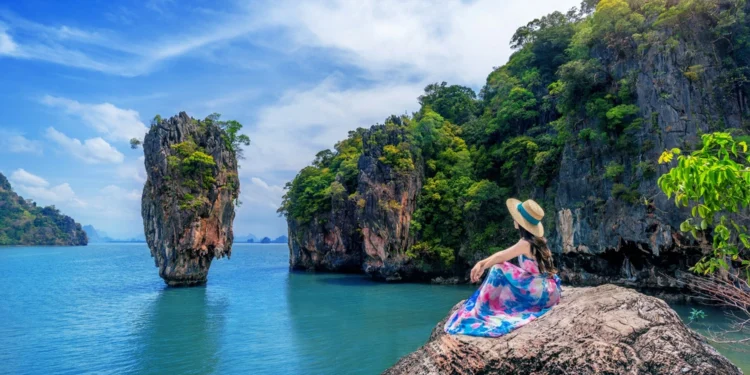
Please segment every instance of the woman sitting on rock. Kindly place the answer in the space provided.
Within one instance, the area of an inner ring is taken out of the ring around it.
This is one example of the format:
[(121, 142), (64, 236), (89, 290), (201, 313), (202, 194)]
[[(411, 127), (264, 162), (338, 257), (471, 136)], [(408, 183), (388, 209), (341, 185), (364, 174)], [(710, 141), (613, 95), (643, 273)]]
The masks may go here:
[[(471, 282), (478, 282), (485, 270), (490, 269), (488, 276), (478, 290), (449, 318), (444, 328), (447, 333), (491, 337), (501, 336), (538, 318), (559, 302), (561, 294), (560, 282), (553, 264), (551, 252), (547, 246), (541, 221), (544, 215), (542, 208), (533, 200), (528, 200), (522, 203), (516, 199), (508, 199), (506, 204), (515, 222), (514, 227), (519, 230), (521, 238), (516, 244), (505, 250), (496, 253), (483, 260), (479, 261), (471, 271)], [(508, 262), (517, 257), (519, 266)]]

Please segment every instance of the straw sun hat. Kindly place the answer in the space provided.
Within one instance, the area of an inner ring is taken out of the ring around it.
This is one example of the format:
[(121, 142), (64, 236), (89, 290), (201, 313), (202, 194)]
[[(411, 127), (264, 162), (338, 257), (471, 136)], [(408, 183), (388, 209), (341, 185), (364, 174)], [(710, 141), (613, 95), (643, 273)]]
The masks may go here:
[(511, 198), (506, 201), (507, 207), (513, 218), (518, 224), (536, 237), (544, 237), (544, 229), (541, 221), (544, 216), (544, 211), (535, 201), (530, 199), (523, 202), (515, 198)]

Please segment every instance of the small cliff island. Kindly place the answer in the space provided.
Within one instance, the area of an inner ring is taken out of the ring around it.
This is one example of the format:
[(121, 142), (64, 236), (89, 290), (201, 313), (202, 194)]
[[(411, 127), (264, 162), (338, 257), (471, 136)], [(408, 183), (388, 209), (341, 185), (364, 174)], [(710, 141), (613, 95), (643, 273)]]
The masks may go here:
[(0, 173), (0, 245), (49, 246), (85, 246), (88, 242), (87, 236), (81, 225), (68, 216), (62, 214), (54, 206), (46, 207), (38, 207), (35, 202), (25, 199), (14, 192), (9, 182), (4, 175)]
[(179, 115), (163, 120), (157, 116), (143, 142), (146, 169), (148, 177), (142, 194), (142, 214), (146, 239), (160, 275), (169, 286), (191, 286), (205, 283), (212, 260), (230, 256), (233, 242), (232, 222), (235, 216), (235, 204), (239, 196), (239, 180), (237, 172), (237, 161), (240, 144), (248, 144), (237, 132), (242, 126), (233, 121), (221, 122), (216, 114), (204, 120), (195, 120), (182, 111)]

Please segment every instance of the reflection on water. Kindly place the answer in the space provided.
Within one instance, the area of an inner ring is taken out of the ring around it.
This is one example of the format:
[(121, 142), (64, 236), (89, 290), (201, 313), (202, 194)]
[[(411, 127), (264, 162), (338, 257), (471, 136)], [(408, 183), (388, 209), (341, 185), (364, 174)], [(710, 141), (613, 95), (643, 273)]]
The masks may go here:
[[(731, 330), (730, 323), (727, 317), (727, 311), (715, 307), (679, 304), (670, 305), (689, 326), (693, 330), (701, 334), (705, 334), (710, 335), (719, 332), (725, 332)], [(746, 344), (733, 344), (711, 343), (714, 347), (746, 373), (750, 373), (750, 345)], [(706, 317), (702, 319), (697, 319), (691, 323), (689, 320), (690, 312), (693, 308), (705, 311)], [(721, 340), (739, 340), (745, 338), (743, 335), (735, 334), (729, 334)]]
[(211, 298), (205, 286), (192, 288), (166, 288), (158, 293), (154, 299), (148, 304), (136, 323), (134, 344), (140, 348), (135, 354), (138, 359), (134, 372), (140, 374), (163, 374), (167, 372), (178, 374), (213, 374), (219, 361), (220, 339), (224, 330), (224, 318), (228, 303), (223, 297)]

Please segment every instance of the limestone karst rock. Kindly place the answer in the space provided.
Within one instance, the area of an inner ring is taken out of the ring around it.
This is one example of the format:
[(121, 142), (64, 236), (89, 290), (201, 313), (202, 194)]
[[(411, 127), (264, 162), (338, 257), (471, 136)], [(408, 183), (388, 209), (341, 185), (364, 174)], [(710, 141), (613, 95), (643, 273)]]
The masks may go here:
[(290, 268), (295, 269), (347, 272), (363, 272), (376, 278), (389, 281), (412, 280), (427, 276), (406, 258), (405, 252), (415, 241), (410, 228), (412, 216), (416, 207), (416, 198), (422, 186), (424, 173), (420, 163), (415, 163), (416, 168), (406, 171), (399, 171), (381, 161), (384, 145), (397, 146), (406, 135), (406, 129), (401, 126), (376, 125), (362, 132), (362, 154), (357, 163), (359, 171), (356, 181), (356, 193), (348, 197), (332, 197), (330, 210), (315, 216), (305, 223), (290, 217), (287, 218), (290, 237)]
[[(749, 54), (739, 55), (738, 41), (747, 39), (746, 32), (735, 28), (749, 24), (750, 2), (715, 0), (697, 2), (676, 0), (642, 6), (618, 0), (585, 17), (553, 13), (518, 29), (523, 40), (507, 64), (491, 71), (478, 99), (460, 94), (470, 88), (445, 89), (439, 96), (431, 84), (420, 99), (420, 112), (386, 122), (382, 138), (373, 136), (383, 125), (355, 131), (328, 158), (337, 162), (311, 166), (307, 173), (337, 170), (323, 183), (312, 177), (294, 179), (308, 188), (287, 206), (292, 268), (362, 272), (387, 281), (464, 280), (477, 260), (516, 241), (503, 201), (508, 197), (533, 198), (545, 208), (545, 233), (563, 282), (584, 287), (612, 283), (660, 293), (683, 293), (678, 276), (703, 257), (706, 249), (678, 228), (690, 214), (690, 207), (678, 207), (658, 188), (657, 179), (673, 166), (656, 162), (663, 151), (678, 147), (684, 151), (697, 148), (701, 135), (721, 130), (745, 138), (750, 131), (747, 78)], [(414, 126), (433, 110), (445, 120), (458, 121), (456, 134), (471, 151), (470, 164), (456, 149), (441, 148), (445, 159), (432, 152), (436, 144), (455, 144), (451, 136), (433, 145), (436, 126)], [(638, 20), (630, 32), (608, 27), (615, 7)], [(388, 157), (410, 152), (414, 168), (395, 174)], [(449, 176), (458, 165), (468, 171), (466, 186)], [(340, 167), (342, 155), (358, 161), (356, 172)], [(730, 39), (726, 23), (733, 24)], [(339, 181), (339, 175), (356, 176)], [(545, 24), (554, 18), (560, 25)]]
[(169, 286), (186, 286), (206, 283), (211, 260), (231, 255), (233, 239), (232, 223), (235, 215), (234, 206), (239, 193), (239, 182), (237, 172), (237, 158), (222, 129), (211, 121), (198, 121), (181, 112), (178, 116), (155, 122), (143, 141), (147, 178), (142, 197), (142, 214), (146, 239), (160, 275)]
[(679, 374), (723, 375), (742, 374), (741, 370), (720, 354), (699, 335), (685, 326), (675, 312), (662, 300), (644, 295), (629, 289), (609, 284), (593, 288), (564, 288), (562, 302), (537, 320), (500, 338), (486, 338), (445, 334), (443, 330), (444, 320), (437, 325), (427, 343), (416, 351), (402, 358), (392, 367), (385, 371), (384, 375), (473, 374)]

